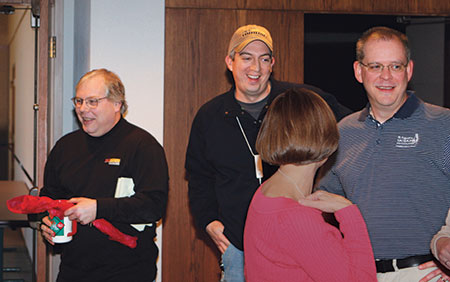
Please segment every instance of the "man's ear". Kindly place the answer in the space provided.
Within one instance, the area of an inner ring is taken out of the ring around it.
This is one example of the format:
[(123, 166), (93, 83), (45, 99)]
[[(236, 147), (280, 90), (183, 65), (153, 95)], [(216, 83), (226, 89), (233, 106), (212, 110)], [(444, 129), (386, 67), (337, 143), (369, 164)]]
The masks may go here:
[(228, 55), (225, 58), (225, 62), (227, 66), (228, 70), (232, 71), (231, 72), (233, 71), (232, 68), (233, 59)]
[(362, 67), (360, 63), (358, 62), (360, 61), (356, 61), (353, 63), (354, 75), (355, 77), (358, 82), (363, 83), (362, 76)]
[(408, 80), (408, 83), (412, 77), (413, 73), (414, 63), (412, 60), (410, 60), (406, 68)]
[(271, 69), (272, 69), (275, 63), (275, 59), (273, 56), (271, 59)]
[(119, 112), (121, 111), (122, 103), (123, 102), (114, 102), (114, 110), (115, 112)]

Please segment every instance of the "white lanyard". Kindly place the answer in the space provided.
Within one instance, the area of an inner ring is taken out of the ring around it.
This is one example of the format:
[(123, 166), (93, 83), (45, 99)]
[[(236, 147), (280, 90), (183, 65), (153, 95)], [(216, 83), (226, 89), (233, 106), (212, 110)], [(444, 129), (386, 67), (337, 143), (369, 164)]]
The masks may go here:
[(263, 176), (262, 161), (259, 154), (254, 154), (254, 153), (249, 143), (245, 133), (238, 117), (236, 115), (236, 119), (239, 126), (242, 134), (247, 144), (249, 150), (253, 157), (254, 157), (255, 171), (256, 178), (259, 180), (259, 184), (261, 184), (261, 180)]

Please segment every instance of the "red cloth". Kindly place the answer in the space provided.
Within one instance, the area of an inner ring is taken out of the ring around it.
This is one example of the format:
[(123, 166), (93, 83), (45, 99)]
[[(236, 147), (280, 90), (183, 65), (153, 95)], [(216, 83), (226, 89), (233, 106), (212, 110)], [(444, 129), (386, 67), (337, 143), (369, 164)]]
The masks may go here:
[[(63, 219), (65, 210), (75, 205), (67, 200), (54, 200), (48, 197), (42, 197), (27, 195), (23, 195), (11, 199), (7, 201), (8, 208), (11, 212), (23, 214), (41, 213), (47, 211), (48, 211), (50, 215), (59, 217)], [(131, 248), (135, 248), (137, 244), (137, 237), (130, 236), (123, 233), (110, 223), (104, 219), (97, 219), (92, 223), (98, 230), (107, 235), (108, 235), (110, 240), (113, 240), (123, 244)]]
[(110, 240), (116, 241), (121, 243), (131, 248), (135, 248), (137, 244), (137, 237), (130, 236), (125, 234), (121, 232), (110, 223), (104, 219), (98, 219), (93, 221), (93, 225), (103, 233), (108, 235)]

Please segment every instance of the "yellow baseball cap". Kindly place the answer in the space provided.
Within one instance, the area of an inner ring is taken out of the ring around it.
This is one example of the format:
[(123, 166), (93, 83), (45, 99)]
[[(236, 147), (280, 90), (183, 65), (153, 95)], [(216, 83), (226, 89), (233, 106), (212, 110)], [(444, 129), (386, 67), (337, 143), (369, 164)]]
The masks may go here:
[(254, 25), (248, 25), (240, 27), (236, 30), (231, 39), (229, 44), (228, 53), (229, 56), (233, 50), (237, 53), (241, 52), (248, 44), (256, 40), (259, 40), (266, 44), (270, 51), (273, 52), (273, 44), (271, 36), (268, 30), (262, 26)]

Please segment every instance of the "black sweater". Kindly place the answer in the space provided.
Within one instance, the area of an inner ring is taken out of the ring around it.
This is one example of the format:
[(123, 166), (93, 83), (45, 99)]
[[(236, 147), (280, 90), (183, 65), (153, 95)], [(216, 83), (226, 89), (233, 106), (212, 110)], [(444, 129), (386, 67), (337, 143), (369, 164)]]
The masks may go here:
[[(134, 250), (110, 239), (94, 227), (79, 225), (78, 230), (70, 243), (62, 244), (61, 264), (58, 281), (153, 281), (156, 274), (156, 260), (158, 251), (154, 242), (155, 232), (155, 224), (141, 232), (130, 226), (130, 224), (146, 223), (154, 223), (161, 218), (166, 208), (168, 187), (168, 171), (164, 152), (160, 144), (147, 132), (121, 119), (110, 132), (100, 137), (91, 137), (80, 129), (59, 139), (49, 155), (45, 169), (44, 186), (39, 195), (57, 199), (68, 199), (72, 197), (85, 197), (97, 199), (97, 218), (104, 218), (125, 234), (138, 236), (137, 246)], [(134, 196), (123, 198), (114, 198), (117, 181), (121, 177), (133, 178), (135, 188)]]

